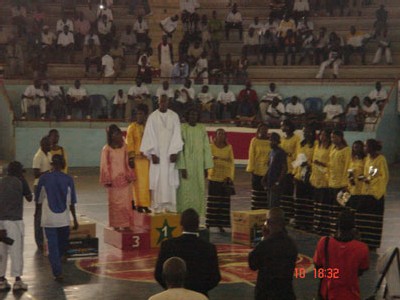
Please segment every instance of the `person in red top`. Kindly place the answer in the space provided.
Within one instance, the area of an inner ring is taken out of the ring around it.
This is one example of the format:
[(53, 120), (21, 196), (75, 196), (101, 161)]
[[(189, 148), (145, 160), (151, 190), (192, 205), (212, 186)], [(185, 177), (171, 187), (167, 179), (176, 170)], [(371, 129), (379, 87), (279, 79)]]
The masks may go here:
[(369, 253), (368, 246), (364, 243), (356, 240), (358, 234), (355, 228), (355, 222), (353, 212), (346, 210), (339, 215), (338, 222), (338, 231), (336, 236), (331, 238), (327, 237), (322, 237), (318, 243), (313, 259), (316, 267), (314, 275), (318, 278), (322, 278), (320, 289), (320, 293), (321, 299), (328, 300), (338, 299), (355, 300), (360, 300), (360, 290), (358, 277), (369, 268)]
[(253, 88), (252, 90), (252, 84), (250, 80), (246, 81), (245, 88), (241, 90), (238, 96), (238, 104), (240, 105), (241, 102), (245, 100), (245, 98), (252, 104), (256, 112), (258, 111), (258, 107), (259, 105), (257, 93)]

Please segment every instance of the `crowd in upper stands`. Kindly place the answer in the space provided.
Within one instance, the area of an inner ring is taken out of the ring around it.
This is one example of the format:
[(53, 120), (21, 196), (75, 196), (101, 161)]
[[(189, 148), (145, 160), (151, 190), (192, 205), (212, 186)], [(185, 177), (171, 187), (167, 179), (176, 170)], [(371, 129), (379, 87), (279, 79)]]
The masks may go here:
[[(367, 32), (362, 32), (352, 25), (347, 36), (340, 36), (334, 31), (328, 32), (326, 27), (315, 28), (313, 21), (308, 19), (314, 15), (323, 16), (360, 16), (364, 7), (369, 5), (369, 1), (328, 1), (324, 7), (319, 1), (310, 4), (308, 0), (273, 0), (269, 6), (269, 15), (265, 24), (259, 20), (265, 16), (255, 17), (251, 24), (246, 27), (240, 9), (236, 3), (231, 4), (226, 16), (219, 16), (215, 10), (210, 17), (200, 12), (200, 6), (197, 0), (182, 0), (180, 4), (181, 15), (173, 15), (162, 20), (159, 24), (164, 35), (161, 41), (152, 41), (158, 46), (156, 51), (151, 48), (152, 36), (144, 14), (151, 12), (147, 4), (144, 11), (132, 11), (137, 14), (132, 23), (123, 28), (117, 28), (114, 20), (113, 1), (106, 1), (99, 6), (89, 2), (89, 11), (68, 10), (63, 7), (56, 24), (49, 24), (49, 19), (41, 4), (25, 6), (24, 1), (12, 1), (11, 20), (16, 29), (15, 35), (7, 36), (8, 42), (5, 52), (8, 67), (6, 76), (19, 76), (26, 74), (29, 64), (36, 78), (47, 78), (48, 63), (84, 63), (85, 74), (117, 78), (127, 67), (127, 55), (135, 55), (139, 67), (137, 74), (144, 82), (151, 83), (153, 75), (182, 82), (189, 76), (197, 83), (219, 83), (223, 81), (231, 83), (244, 83), (247, 78), (247, 69), (250, 64), (267, 64), (268, 53), (272, 56), (272, 64), (277, 65), (277, 53), (283, 53), (282, 65), (300, 65), (306, 63), (321, 65), (316, 77), (322, 79), (325, 67), (334, 65), (334, 78), (338, 77), (339, 64), (354, 64), (353, 54), (360, 54), (362, 64), (366, 64), (366, 44), (372, 40), (378, 44), (375, 56), (369, 63), (375, 64), (380, 63), (384, 54), (387, 64), (392, 64), (391, 43), (388, 33), (388, 12), (382, 4), (376, 12), (376, 20), (371, 22), (371, 29)], [(238, 30), (242, 44), (241, 57), (236, 58), (229, 52), (221, 59), (220, 42), (230, 40), (231, 30)], [(172, 38), (178, 27), (183, 28), (183, 36), (177, 49), (172, 48)], [(157, 55), (160, 70), (155, 70), (150, 59), (154, 51)], [(143, 57), (147, 58), (147, 62), (142, 63)]]
[(333, 128), (337, 128), (355, 131), (373, 131), (379, 116), (388, 98), (388, 92), (382, 86), (381, 82), (376, 82), (375, 88), (367, 95), (363, 96), (361, 101), (359, 95), (354, 95), (347, 103), (340, 97), (333, 95), (324, 102), (321, 98), (310, 97), (302, 101), (299, 97), (295, 95), (284, 98), (277, 88), (275, 83), (271, 83), (264, 95), (260, 95), (253, 89), (251, 81), (247, 81), (244, 87), (237, 95), (232, 91), (227, 83), (221, 85), (218, 94), (211, 92), (208, 85), (202, 85), (201, 90), (196, 92), (190, 79), (186, 79), (183, 84), (175, 88), (170, 87), (169, 81), (165, 80), (153, 94), (139, 76), (134, 85), (130, 87), (128, 91), (121, 89), (116, 90), (114, 96), (108, 100), (105, 96), (97, 94), (90, 95), (85, 87), (81, 86), (80, 80), (76, 80), (73, 86), (67, 90), (62, 87), (50, 84), (46, 81), (35, 80), (33, 85), (27, 87), (21, 98), (22, 120), (28, 117), (28, 107), (38, 107), (40, 111), (40, 116), (42, 120), (54, 118), (58, 120), (82, 118), (91, 119), (92, 115), (97, 119), (118, 119), (130, 122), (136, 118), (136, 107), (141, 104), (145, 104), (150, 112), (154, 111), (158, 106), (159, 99), (163, 94), (168, 97), (171, 109), (178, 113), (182, 121), (185, 121), (185, 113), (195, 107), (201, 114), (202, 120), (208, 122), (230, 122), (240, 126), (246, 126), (255, 127), (260, 122), (268, 124), (272, 128), (279, 127), (281, 122), (285, 119), (291, 119), (299, 129), (308, 122), (312, 121)]
[[(376, 12), (376, 20), (371, 26), (370, 33), (365, 33), (352, 26), (347, 36), (343, 37), (333, 31), (329, 33), (324, 26), (316, 29), (308, 17), (316, 15), (337, 16), (361, 16), (363, 7), (371, 4), (366, 1), (357, 0), (350, 3), (329, 1), (324, 6), (304, 0), (270, 2), (268, 21), (264, 25), (257, 16), (246, 29), (237, 3), (229, 3), (226, 17), (220, 16), (214, 10), (211, 16), (201, 15), (199, 2), (195, 0), (181, 0), (180, 5), (180, 15), (172, 15), (160, 21), (159, 26), (163, 33), (161, 40), (155, 49), (151, 48), (152, 40), (148, 24), (144, 15), (151, 13), (148, 5), (121, 31), (114, 22), (113, 1), (106, 1), (100, 6), (89, 4), (90, 12), (63, 9), (59, 20), (54, 24), (48, 24), (46, 14), (40, 4), (27, 6), (15, 0), (11, 10), (12, 22), (17, 28), (16, 34), (10, 38), (6, 50), (9, 75), (22, 75), (26, 70), (26, 62), (30, 62), (35, 79), (48, 81), (48, 62), (78, 63), (77, 57), (82, 57), (86, 76), (95, 76), (111, 79), (110, 84), (127, 68), (127, 55), (133, 55), (137, 63), (136, 84), (127, 93), (119, 89), (111, 100), (110, 112), (104, 111), (99, 116), (130, 120), (135, 117), (135, 106), (144, 102), (152, 112), (156, 107), (158, 98), (164, 93), (170, 98), (171, 107), (183, 118), (185, 112), (194, 105), (203, 112), (204, 119), (212, 121), (230, 119), (235, 124), (255, 126), (256, 122), (263, 121), (274, 127), (285, 118), (291, 118), (301, 125), (310, 114), (318, 121), (346, 124), (339, 127), (354, 130), (370, 129), (365, 123), (375, 123), (387, 97), (387, 93), (380, 99), (366, 98), (361, 101), (356, 94), (346, 106), (340, 101), (335, 115), (326, 111), (337, 98), (333, 95), (324, 107), (321, 99), (300, 99), (294, 95), (284, 100), (273, 88), (262, 98), (252, 89), (247, 70), (250, 64), (267, 64), (267, 56), (271, 53), (273, 65), (277, 65), (278, 52), (283, 52), (283, 65), (300, 65), (307, 61), (321, 66), (315, 78), (323, 78), (326, 67), (333, 66), (333, 78), (338, 78), (340, 64), (355, 64), (353, 54), (360, 54), (362, 64), (366, 64), (366, 43), (374, 39), (378, 42), (378, 48), (372, 63), (379, 63), (384, 54), (388, 65), (392, 63), (387, 23), (388, 13), (383, 4)], [(46, 91), (43, 84), (42, 92), (33, 97), (28, 90), (22, 97), (22, 119), (26, 118), (29, 105), (38, 106), (41, 118), (72, 119), (73, 110), (78, 109), (83, 117), (91, 119), (94, 103), (84, 91), (74, 101), (70, 93), (57, 88)], [(231, 40), (233, 30), (237, 30), (242, 44), (240, 58), (228, 52), (222, 60), (220, 42)], [(153, 77), (161, 77), (163, 82), (156, 95), (151, 95), (146, 86), (153, 82)], [(180, 25), (184, 31), (177, 50), (173, 46), (172, 39)], [(235, 96), (229, 89), (229, 84), (245, 84), (245, 89)], [(222, 85), (221, 92), (217, 95), (210, 94), (209, 84)], [(195, 94), (194, 85), (202, 85), (201, 92)], [(178, 89), (170, 89), (169, 83), (181, 85)], [(109, 100), (102, 98), (103, 106)], [(75, 84), (80, 85), (79, 77)], [(33, 18), (27, 18), (28, 12)]]

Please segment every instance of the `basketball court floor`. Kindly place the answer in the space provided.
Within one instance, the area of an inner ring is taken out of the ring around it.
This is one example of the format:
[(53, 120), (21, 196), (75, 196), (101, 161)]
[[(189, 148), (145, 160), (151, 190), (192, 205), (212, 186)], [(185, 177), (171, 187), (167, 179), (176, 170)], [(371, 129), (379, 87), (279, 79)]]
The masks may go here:
[[(0, 299), (50, 299), (54, 300), (71, 299), (146, 299), (150, 296), (161, 291), (161, 287), (153, 280), (153, 272), (158, 249), (153, 249), (149, 251), (122, 251), (103, 242), (103, 228), (108, 225), (107, 199), (105, 189), (100, 186), (98, 182), (99, 169), (95, 168), (71, 168), (70, 173), (74, 178), (77, 189), (78, 199), (77, 213), (94, 220), (96, 224), (99, 241), (99, 257), (68, 261), (63, 264), (64, 283), (54, 282), (47, 258), (37, 251), (33, 236), (33, 220), (34, 204), (26, 203), (24, 209), (25, 231), (25, 245), (24, 256), (25, 264), (23, 280), (29, 285), (29, 291), (22, 293), (0, 292)], [(215, 229), (211, 229), (210, 240), (217, 245), (222, 281), (209, 295), (211, 299), (219, 299), (240, 300), (253, 299), (253, 292), (256, 274), (247, 267), (247, 256), (251, 248), (244, 246), (231, 244), (231, 232), (220, 233)], [(370, 268), (360, 279), (362, 294), (363, 299), (372, 293), (378, 277), (375, 267), (378, 255), (391, 246), (400, 246), (400, 208), (399, 197), (400, 175), (399, 164), (390, 168), (391, 177), (386, 200), (383, 239), (381, 248), (370, 254), (371, 263)], [(294, 279), (295, 291), (298, 299), (311, 300), (316, 294), (319, 280), (314, 278), (312, 270), (312, 256), (319, 237), (311, 234), (289, 228), (289, 233), (297, 243), (300, 255), (298, 266), (311, 271), (302, 278)], [(243, 168), (237, 168), (237, 172), (235, 182), (237, 194), (232, 198), (232, 210), (248, 210), (250, 206), (250, 175), (245, 172)], [(29, 182), (33, 182), (32, 171), (28, 170), (27, 175)], [(14, 280), (8, 276), (9, 282)]]

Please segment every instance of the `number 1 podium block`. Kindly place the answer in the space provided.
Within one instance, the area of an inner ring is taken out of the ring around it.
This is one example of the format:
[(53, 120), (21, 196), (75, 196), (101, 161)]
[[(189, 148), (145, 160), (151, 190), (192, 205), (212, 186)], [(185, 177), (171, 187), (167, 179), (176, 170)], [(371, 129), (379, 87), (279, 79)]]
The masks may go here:
[(112, 229), (114, 228), (106, 227), (104, 229), (104, 242), (111, 245), (115, 246), (115, 247), (125, 251), (136, 250), (148, 250), (150, 247), (150, 237), (149, 232), (145, 231), (140, 228), (135, 228), (131, 231), (125, 230), (127, 231), (119, 231)]
[(155, 248), (160, 247), (162, 241), (169, 238), (176, 237), (180, 236), (182, 232), (180, 224), (180, 214), (171, 213), (155, 214), (149, 214), (139, 213), (136, 211), (134, 211), (133, 216), (131, 220), (131, 228), (139, 228), (149, 233), (150, 235), (150, 247)]

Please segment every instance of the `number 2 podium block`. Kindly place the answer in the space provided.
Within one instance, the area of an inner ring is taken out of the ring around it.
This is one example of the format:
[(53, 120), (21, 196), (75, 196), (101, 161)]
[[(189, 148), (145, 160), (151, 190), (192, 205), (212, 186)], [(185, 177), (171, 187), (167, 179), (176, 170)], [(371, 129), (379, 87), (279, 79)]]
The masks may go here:
[(157, 214), (149, 214), (139, 213), (135, 210), (133, 216), (131, 220), (131, 228), (139, 228), (149, 233), (150, 235), (150, 247), (155, 248), (160, 247), (162, 240), (168, 239), (172, 237), (176, 237), (180, 236), (182, 232), (180, 224), (180, 214), (169, 213)]
[(104, 242), (111, 245), (115, 246), (115, 247), (125, 251), (136, 250), (148, 250), (150, 247), (150, 236), (148, 232), (140, 228), (132, 228), (132, 231), (117, 231), (109, 227), (104, 227)]

